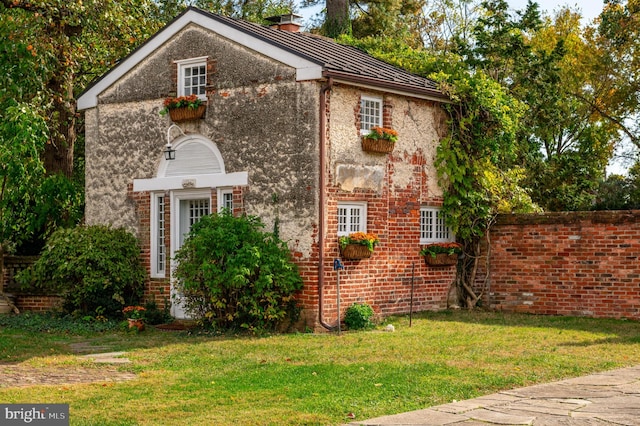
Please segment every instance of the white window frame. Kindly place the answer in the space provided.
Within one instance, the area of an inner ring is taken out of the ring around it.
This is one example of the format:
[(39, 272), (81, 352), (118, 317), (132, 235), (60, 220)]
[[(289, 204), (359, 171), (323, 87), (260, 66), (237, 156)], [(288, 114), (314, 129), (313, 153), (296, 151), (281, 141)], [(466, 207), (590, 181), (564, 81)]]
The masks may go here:
[(165, 278), (166, 274), (166, 269), (168, 258), (168, 251), (165, 242), (165, 237), (167, 232), (166, 213), (166, 209), (168, 205), (166, 196), (164, 192), (151, 193), (151, 201), (150, 216), (151, 222), (150, 243), (150, 276), (153, 278)]
[[(345, 236), (355, 232), (367, 232), (367, 202), (338, 202), (337, 215), (338, 224), (337, 229), (337, 236)], [(352, 221), (358, 219), (357, 223), (353, 223)], [(341, 214), (341, 210), (345, 210), (344, 214)], [(341, 222), (341, 217), (344, 217), (344, 221)]]
[[(362, 135), (368, 134), (372, 127), (382, 127), (383, 119), (383, 99), (379, 97), (368, 96), (362, 95), (360, 101), (360, 130)], [(369, 114), (368, 112), (369, 108), (366, 103), (377, 104), (377, 110), (378, 114)]]
[[(233, 213), (233, 188), (219, 188), (217, 194), (217, 211), (220, 212), (228, 208), (230, 212)], [(230, 196), (230, 200), (226, 198)]]
[[(184, 60), (176, 61), (175, 62), (177, 65), (177, 73), (178, 85), (177, 90), (178, 96), (186, 96), (185, 89), (185, 71), (192, 68), (204, 66), (205, 70), (205, 76), (204, 89), (204, 93), (198, 93), (198, 97), (205, 102), (207, 99), (206, 91), (207, 79), (207, 61), (208, 57), (204, 57), (192, 58)], [(198, 85), (199, 88), (202, 85)]]
[(449, 227), (445, 224), (445, 217), (440, 207), (424, 206), (420, 208), (420, 244), (427, 244), (441, 242), (450, 242), (455, 241), (455, 236)]

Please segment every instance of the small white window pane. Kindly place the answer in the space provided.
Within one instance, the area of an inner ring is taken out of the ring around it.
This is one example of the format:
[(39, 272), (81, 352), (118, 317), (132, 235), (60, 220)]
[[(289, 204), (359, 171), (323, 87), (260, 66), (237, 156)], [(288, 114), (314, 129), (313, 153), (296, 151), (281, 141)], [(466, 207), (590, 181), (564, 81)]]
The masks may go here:
[(366, 232), (366, 203), (357, 204), (349, 203), (339, 203), (337, 211), (338, 231), (339, 236), (347, 235), (354, 232)]
[(371, 128), (382, 125), (382, 100), (378, 98), (361, 97), (361, 108), (360, 112), (361, 130), (364, 132), (368, 132)]
[(429, 207), (423, 207), (420, 211), (420, 244), (426, 244), (436, 242), (448, 242), (454, 240), (454, 236), (450, 229), (446, 224), (446, 218), (439, 208)]
[(218, 190), (218, 211), (221, 212), (224, 210), (229, 210), (232, 214), (233, 210), (233, 194), (232, 190), (228, 189)]
[(206, 69), (206, 58), (195, 58), (190, 60), (182, 61), (178, 63), (179, 80), (181, 83), (178, 89), (178, 95), (181, 96), (198, 95), (204, 100), (206, 93), (207, 74)]

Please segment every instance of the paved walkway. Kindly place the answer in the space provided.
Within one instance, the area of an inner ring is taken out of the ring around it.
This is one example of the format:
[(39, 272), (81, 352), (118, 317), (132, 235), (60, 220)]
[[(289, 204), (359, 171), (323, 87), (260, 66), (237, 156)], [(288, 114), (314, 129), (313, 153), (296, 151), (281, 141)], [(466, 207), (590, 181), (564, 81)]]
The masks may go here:
[(382, 426), (417, 425), (458, 425), (462, 426), (513, 425), (572, 425), (596, 426), (605, 425), (640, 425), (640, 366), (636, 366), (552, 383), (505, 391), (483, 397), (437, 406), (422, 410), (350, 423), (350, 425), (378, 425)]

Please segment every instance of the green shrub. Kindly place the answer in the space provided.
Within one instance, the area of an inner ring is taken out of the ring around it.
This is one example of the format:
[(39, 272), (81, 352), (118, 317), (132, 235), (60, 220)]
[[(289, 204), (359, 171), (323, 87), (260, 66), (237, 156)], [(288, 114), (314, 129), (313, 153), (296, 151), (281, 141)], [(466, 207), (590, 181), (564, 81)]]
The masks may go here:
[(346, 326), (350, 329), (354, 330), (369, 329), (373, 328), (374, 324), (372, 320), (374, 313), (373, 309), (367, 303), (354, 303), (346, 310), (344, 321)]
[(39, 259), (30, 269), (18, 275), (18, 280), (22, 285), (29, 284), (55, 292), (63, 297), (63, 310), (75, 315), (104, 316), (110, 318), (122, 318), (121, 311), (124, 305), (138, 304), (141, 299), (145, 278), (145, 271), (141, 264), (139, 243), (132, 234), (123, 229), (115, 229), (105, 226), (81, 226), (71, 229), (58, 229), (48, 239)]
[(228, 211), (204, 217), (193, 226), (183, 246), (175, 255), (177, 263), (175, 273), (186, 310), (195, 318), (215, 328), (227, 330), (241, 327), (256, 331), (271, 330), (286, 320), (294, 321), (297, 310), (293, 296), (296, 291), (302, 288), (302, 281), (295, 264), (290, 261), (290, 253), (286, 245), (272, 234), (263, 231), (264, 226), (257, 217), (234, 217)]
[(144, 317), (147, 324), (154, 325), (169, 323), (173, 321), (173, 318), (170, 313), (170, 306), (167, 299), (162, 310), (159, 309), (156, 302), (152, 300), (145, 303), (143, 306), (145, 309), (145, 313)]

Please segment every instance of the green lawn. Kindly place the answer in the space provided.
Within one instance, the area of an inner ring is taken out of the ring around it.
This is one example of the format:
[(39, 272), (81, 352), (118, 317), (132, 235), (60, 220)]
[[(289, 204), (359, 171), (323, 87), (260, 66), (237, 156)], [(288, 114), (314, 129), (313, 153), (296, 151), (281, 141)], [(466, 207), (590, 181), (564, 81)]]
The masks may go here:
[(479, 396), (501, 390), (632, 365), (640, 364), (640, 323), (627, 321), (511, 315), (495, 313), (458, 311), (420, 314), (410, 329), (407, 318), (392, 318), (396, 331), (347, 332), (342, 334), (296, 334), (261, 337), (214, 337), (148, 330), (142, 333), (109, 332), (74, 335), (62, 332), (34, 332), (9, 326), (0, 326), (0, 352), (3, 362), (15, 362), (38, 369), (61, 365), (71, 368), (80, 364), (68, 345), (84, 340), (103, 347), (104, 351), (126, 350), (132, 363), (120, 368), (137, 374), (137, 380), (113, 384), (88, 384), (0, 388), (0, 401), (4, 403), (70, 403), (71, 425), (337, 425), (349, 421), (346, 414), (353, 413), (360, 420)]

